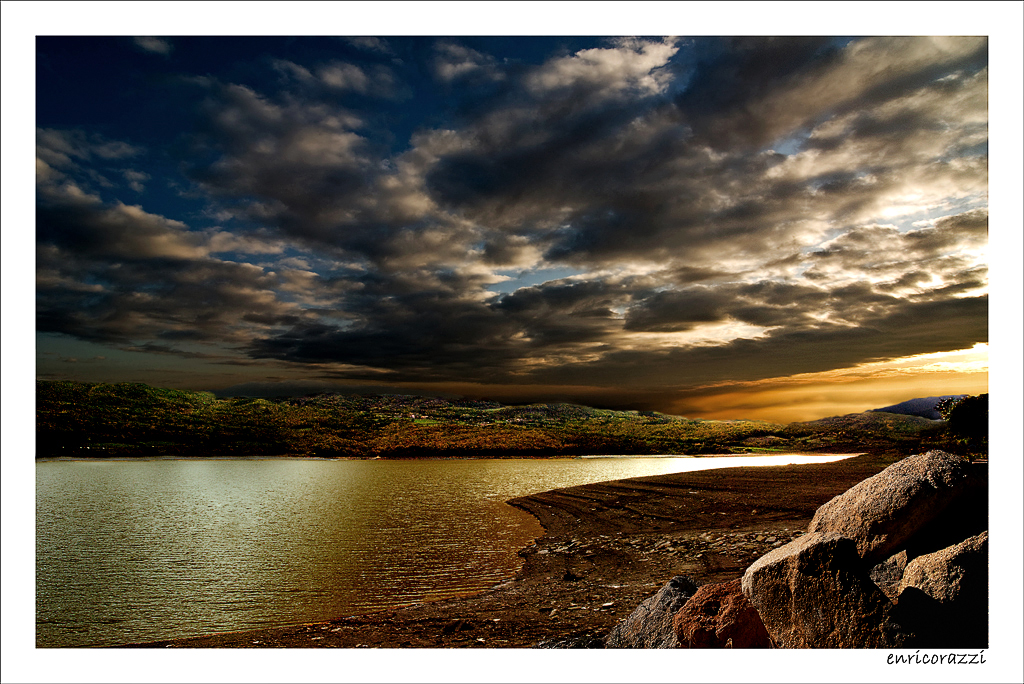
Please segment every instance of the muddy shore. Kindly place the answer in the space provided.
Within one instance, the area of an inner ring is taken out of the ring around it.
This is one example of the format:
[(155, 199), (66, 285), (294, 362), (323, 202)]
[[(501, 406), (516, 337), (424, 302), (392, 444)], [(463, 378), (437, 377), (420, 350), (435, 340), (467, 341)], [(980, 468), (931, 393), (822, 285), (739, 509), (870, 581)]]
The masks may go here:
[(468, 648), (595, 647), (612, 626), (675, 575), (687, 575), (699, 585), (736, 579), (756, 558), (802, 534), (817, 507), (900, 458), (889, 454), (867, 454), (832, 463), (802, 465), (741, 467), (620, 480), (562, 489), (515, 499), (508, 502), (538, 517), (546, 534), (519, 553), (525, 564), (514, 578), (483, 593), (370, 614), (340, 617), (330, 622), (219, 634), (133, 645), (137, 648)]

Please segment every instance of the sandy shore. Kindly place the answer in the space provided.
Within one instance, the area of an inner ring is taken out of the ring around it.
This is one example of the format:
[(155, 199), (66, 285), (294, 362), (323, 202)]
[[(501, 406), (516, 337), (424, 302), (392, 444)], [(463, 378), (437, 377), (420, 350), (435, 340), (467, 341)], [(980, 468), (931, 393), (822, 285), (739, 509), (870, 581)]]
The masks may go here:
[(515, 499), (510, 503), (537, 516), (547, 533), (520, 553), (525, 563), (515, 578), (484, 593), (371, 614), (342, 617), (331, 622), (213, 635), (135, 645), (139, 647), (218, 648), (363, 648), (523, 648), (552, 643), (592, 646), (615, 624), (674, 575), (687, 575), (700, 584), (734, 580), (759, 556), (801, 534), (817, 507), (900, 458), (896, 456), (867, 454), (836, 462), (819, 464), (728, 468), (607, 482), (552, 491)]

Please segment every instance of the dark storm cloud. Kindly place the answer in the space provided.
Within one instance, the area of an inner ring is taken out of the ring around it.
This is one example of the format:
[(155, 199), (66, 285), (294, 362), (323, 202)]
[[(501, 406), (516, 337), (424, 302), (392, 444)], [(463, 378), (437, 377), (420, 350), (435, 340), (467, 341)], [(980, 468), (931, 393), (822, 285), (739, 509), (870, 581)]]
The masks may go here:
[(629, 312), (624, 325), (625, 329), (633, 331), (672, 332), (689, 330), (703, 323), (712, 323), (725, 320), (728, 316), (728, 309), (735, 299), (726, 292), (711, 288), (691, 288), (686, 290), (672, 291), (658, 293), (648, 298)]
[(350, 201), (368, 190), (371, 161), (364, 148), (365, 139), (354, 131), (360, 124), (354, 116), (324, 107), (298, 104), (278, 104), (245, 86), (213, 84), (213, 92), (204, 104), (209, 131), (200, 141), (220, 155), (214, 163), (193, 169), (193, 177), (218, 198), (240, 201), (239, 208), (252, 219), (272, 222), (287, 233), (331, 243), (331, 229), (340, 222), (334, 216), (344, 213)]
[[(977, 135), (977, 125), (970, 121), (950, 127), (948, 96), (953, 90), (979, 92), (977, 80), (960, 75), (955, 86), (935, 82), (938, 74), (958, 74), (960, 66), (974, 64), (983, 45), (945, 52), (923, 40), (896, 44), (911, 64), (894, 63), (894, 45), (884, 42), (840, 49), (823, 40), (744, 39), (738, 48), (722, 46), (720, 61), (698, 69), (690, 85), (669, 105), (663, 92), (638, 79), (623, 78), (632, 90), (628, 101), (603, 92), (591, 80), (566, 77), (558, 89), (511, 91), (501, 105), (477, 117), (458, 152), (442, 155), (426, 177), (428, 191), (443, 207), (501, 231), (498, 244), (512, 232), (539, 246), (550, 260), (579, 264), (641, 258), (706, 262), (711, 255), (736, 256), (760, 254), (788, 241), (809, 239), (799, 220), (856, 220), (904, 189), (907, 164), (934, 159), (937, 144), (943, 151)], [(729, 141), (750, 138), (760, 146), (787, 135), (796, 135), (829, 114), (837, 100), (821, 98), (821, 88), (834, 90), (844, 111), (870, 106), (899, 109), (896, 114), (859, 112), (852, 139), (835, 148), (839, 168), (813, 174), (787, 174), (784, 154), (754, 152)], [(905, 90), (884, 101), (886, 78), (920, 85), (932, 99), (901, 104)], [(917, 53), (941, 54), (946, 71), (938, 72)], [(852, 92), (836, 91), (837, 76), (849, 75), (855, 87)], [(717, 78), (723, 93), (738, 92), (743, 96), (710, 95)], [(963, 170), (951, 167), (934, 172), (956, 178)], [(639, 52), (622, 48), (618, 51), (639, 61)], [(715, 131), (700, 131), (702, 116)], [(984, 99), (969, 104), (983, 113)], [(528, 84), (532, 73), (520, 76)]]
[[(987, 43), (984, 39), (967, 40), (952, 49), (931, 38), (873, 38), (853, 42), (840, 49), (835, 38), (793, 37), (769, 38), (745, 37), (723, 40), (707, 39), (709, 59), (699, 60), (689, 87), (675, 99), (681, 115), (699, 139), (721, 149), (764, 145), (819, 123), (823, 118), (901, 99), (921, 86), (934, 88), (942, 77), (964, 70), (974, 73), (987, 64)], [(914, 128), (911, 121), (903, 121), (904, 128)], [(875, 123), (878, 133), (887, 127)]]
[(539, 287), (522, 288), (499, 299), (493, 308), (513, 323), (531, 348), (543, 350), (565, 344), (579, 345), (596, 341), (609, 340), (621, 325), (614, 310), (635, 295), (625, 286), (602, 282), (555, 282)]
[(248, 265), (203, 258), (142, 257), (126, 260), (113, 253), (93, 252), (84, 256), (53, 244), (41, 243), (37, 255), (37, 327), (40, 332), (59, 332), (91, 340), (122, 344), (141, 339), (240, 343), (248, 338), (252, 326), (247, 324), (248, 312), (258, 311), (261, 323), (285, 324), (300, 319), (296, 311), (282, 302), (276, 302), (270, 292), (278, 284), (275, 279)]
[[(779, 133), (779, 122), (757, 105), (775, 92), (792, 84), (800, 77), (827, 68), (839, 59), (839, 49), (829, 37), (739, 37), (723, 39), (697, 39), (706, 49), (691, 67), (693, 74), (686, 89), (675, 100), (684, 119), (700, 139), (714, 146), (727, 149), (737, 145), (762, 144), (772, 141)], [(801, 122), (786, 121), (783, 125), (790, 130), (799, 126)]]
[[(247, 312), (259, 311), (265, 322), (293, 323), (299, 318), (294, 307), (276, 300), (271, 290), (280, 285), (277, 277), (249, 264), (223, 261), (210, 256), (216, 243), (225, 241), (223, 234), (190, 231), (184, 223), (147, 212), (138, 206), (104, 202), (100, 196), (86, 192), (75, 180), (76, 166), (64, 164), (66, 173), (39, 173), (36, 225), (37, 244), (36, 255), (37, 329), (41, 332), (58, 332), (88, 340), (124, 344), (141, 339), (230, 342), (245, 339), (249, 327), (245, 321)], [(40, 157), (52, 159), (53, 134), (41, 135)], [(60, 140), (81, 139), (80, 135), (62, 135)], [(76, 170), (88, 180), (89, 174)]]
[(599, 282), (582, 283), (558, 282), (519, 290), (486, 303), (465, 298), (461, 293), (464, 288), (453, 279), (444, 284), (367, 278), (345, 296), (343, 309), (352, 322), (344, 326), (300, 325), (273, 337), (256, 341), (254, 355), (325, 362), (334, 361), (377, 368), (387, 367), (404, 380), (470, 378), (482, 381), (507, 381), (520, 373), (539, 354), (576, 353), (580, 346), (611, 339), (620, 325), (610, 307), (628, 297), (628, 291)]
[[(260, 60), (267, 77), (236, 84), (223, 76), (189, 75), (198, 124), (173, 142), (188, 172), (181, 192), (204, 203), (203, 210), (175, 216), (143, 209), (159, 178), (143, 163), (151, 147), (75, 130), (41, 129), (37, 140), (39, 330), (165, 351), (206, 343), (232, 349), (236, 360), (273, 358), (354, 378), (397, 381), (684, 386), (818, 371), (888, 357), (964, 348), (986, 339), (987, 44), (984, 38), (748, 39), (612, 39), (527, 60), (488, 53), (488, 40), (349, 40), (337, 56), (283, 51)], [(415, 126), (406, 119), (419, 106), (432, 108)], [(398, 141), (389, 136), (397, 120), (410, 132)], [(512, 274), (528, 286), (504, 289)], [(576, 275), (543, 282), (552, 270)]]
[[(540, 383), (552, 381), (606, 385), (621, 382), (633, 359), (648, 359), (668, 377), (748, 378), (758, 362), (771, 359), (764, 372), (770, 374), (781, 363), (787, 373), (805, 373), (894, 355), (952, 350), (985, 339), (986, 298), (950, 299), (975, 292), (985, 284), (984, 269), (967, 265), (963, 259), (937, 257), (951, 225), (971, 224), (977, 234), (984, 218), (977, 215), (948, 220), (911, 234), (896, 234), (895, 250), (872, 255), (878, 263), (864, 264), (864, 253), (842, 263), (846, 279), (833, 278), (831, 288), (818, 282), (790, 283), (773, 280), (725, 283), (654, 292), (649, 279), (554, 281), (481, 302), (458, 299), (456, 286), (443, 297), (409, 288), (397, 296), (394, 282), (378, 282), (349, 297), (344, 309), (361, 317), (351, 328), (319, 328), (313, 333), (300, 329), (257, 343), (258, 354), (281, 358), (306, 358), (321, 362), (335, 360), (376, 367), (387, 366), (406, 381), (419, 377), (455, 377), (492, 382), (513, 382), (515, 377)], [(622, 333), (670, 333), (692, 331), (705, 324), (742, 323), (767, 329), (761, 337), (668, 352), (656, 346), (621, 353)], [(875, 283), (860, 280), (862, 272), (901, 273), (908, 263), (923, 263), (927, 268)], [(902, 245), (930, 242), (929, 252), (918, 251), (919, 261), (907, 260)], [(586, 365), (578, 361), (596, 353), (604, 359)], [(941, 319), (956, 329), (955, 335), (942, 328)], [(675, 371), (662, 365), (670, 359), (679, 365)], [(953, 241), (974, 241), (963, 233)], [(849, 239), (855, 242), (869, 238), (860, 234)], [(894, 253), (902, 260), (891, 263)]]
[(327, 250), (332, 254), (370, 262), (384, 269), (396, 262), (426, 260), (455, 262), (466, 257), (467, 228), (431, 211), (432, 203), (417, 184), (416, 171), (400, 160), (397, 165), (381, 158), (382, 149), (363, 134), (367, 124), (355, 113), (315, 100), (298, 100), (290, 96), (273, 100), (246, 87), (211, 83), (211, 92), (204, 105), (206, 129), (196, 143), (218, 155), (213, 162), (194, 166), (190, 174), (228, 214), (256, 225), (270, 226), (306, 248)]
[(782, 283), (775, 281), (762, 281), (754, 283), (696, 287), (660, 292), (641, 300), (628, 311), (625, 320), (625, 330), (653, 332), (679, 332), (693, 329), (703, 324), (736, 321), (767, 328), (784, 326), (793, 330), (818, 325), (819, 314), (841, 310), (847, 318), (859, 311), (884, 303), (897, 303), (896, 299), (862, 284), (841, 287), (831, 291), (820, 287)]
[[(745, 123), (725, 115), (745, 104), (709, 94), (708, 79), (728, 79), (749, 99), (790, 98), (750, 116), (762, 124), (797, 134), (804, 122), (794, 122), (790, 113), (803, 102), (816, 119), (833, 103), (816, 94), (830, 67), (850, 74), (875, 103), (881, 76), (862, 73), (877, 61), (892, 60), (888, 43), (844, 52), (825, 39), (773, 40), (752, 38), (719, 46), (719, 60), (697, 65), (689, 86), (670, 103), (666, 79), (676, 48), (659, 43), (626, 43), (503, 73), (516, 81), (444, 138), (437, 134), (424, 138), (406, 155), (404, 173), (380, 164), (357, 116), (311, 102), (276, 103), (244, 87), (222, 86), (209, 105), (213, 140), (224, 156), (195, 175), (220, 198), (244, 198), (239, 208), (255, 220), (274, 223), (287, 234), (383, 263), (426, 251), (420, 235), (430, 232), (453, 247), (452, 259), (478, 241), (491, 261), (514, 258), (530, 245), (551, 260), (580, 265), (637, 258), (703, 263), (713, 254), (729, 257), (758, 254), (791, 240), (808, 240), (800, 220), (855, 220), (901, 189), (914, 145), (930, 144), (937, 129), (949, 130), (940, 98), (874, 128), (855, 122), (846, 127), (847, 147), (869, 143), (889, 154), (875, 158), (858, 152), (856, 165), (814, 174), (788, 174), (778, 168), (787, 158), (777, 153), (713, 152), (694, 131), (683, 106), (692, 96), (694, 112), (717, 112), (716, 126), (734, 125), (742, 137)], [(495, 63), (491, 57), (452, 42), (438, 42), (438, 54), (463, 60), (445, 78)], [(451, 222), (454, 216), (476, 224), (472, 234)], [(895, 79), (925, 71), (892, 67)], [(887, 141), (897, 133), (903, 147), (895, 151)], [(932, 86), (942, 95), (953, 87), (945, 83)], [(978, 87), (962, 77), (957, 88)], [(860, 112), (858, 121), (881, 116)], [(955, 177), (958, 168), (938, 171)]]
[(966, 348), (987, 340), (988, 320), (987, 296), (919, 302), (898, 302), (883, 315), (865, 318), (856, 326), (831, 324), (812, 328), (780, 329), (758, 339), (738, 339), (722, 345), (637, 351), (615, 351), (591, 363), (565, 364), (535, 373), (534, 382), (572, 385), (593, 384), (593, 378), (600, 378), (603, 387), (630, 389), (656, 386), (682, 388), (731, 379), (754, 380), (847, 367), (862, 363), (911, 355)]

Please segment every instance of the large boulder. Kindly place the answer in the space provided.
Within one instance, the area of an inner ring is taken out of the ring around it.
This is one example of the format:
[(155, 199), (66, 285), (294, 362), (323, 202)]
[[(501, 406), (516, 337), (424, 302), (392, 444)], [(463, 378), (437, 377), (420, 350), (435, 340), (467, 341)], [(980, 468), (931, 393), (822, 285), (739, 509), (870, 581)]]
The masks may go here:
[(697, 592), (697, 587), (690, 578), (683, 576), (675, 576), (655, 594), (644, 601), (624, 620), (618, 623), (604, 639), (605, 648), (675, 648), (678, 644), (673, 625), (673, 618), (678, 611)]
[(939, 551), (917, 557), (908, 564), (898, 586), (898, 609), (902, 622), (913, 625), (921, 640), (915, 646), (934, 648), (987, 648), (988, 641), (988, 532), (983, 533)]
[(768, 648), (771, 644), (768, 634), (756, 610), (741, 591), (741, 578), (729, 582), (704, 585), (686, 602), (673, 619), (673, 626), (680, 648)]
[(869, 568), (859, 556), (856, 542), (844, 537), (816, 532), (804, 536), (765, 555), (748, 568), (741, 580), (742, 591), (757, 610), (774, 645), (783, 648), (901, 648), (911, 643), (913, 635), (898, 622), (893, 604), (868, 576)]
[(863, 481), (826, 503), (817, 510), (808, 528), (808, 532), (851, 539), (855, 542), (858, 554), (872, 566), (883, 561), (908, 544), (912, 537), (960, 500), (975, 500), (985, 483), (971, 472), (971, 463), (965, 458), (937, 450), (901, 460), (874, 476)]

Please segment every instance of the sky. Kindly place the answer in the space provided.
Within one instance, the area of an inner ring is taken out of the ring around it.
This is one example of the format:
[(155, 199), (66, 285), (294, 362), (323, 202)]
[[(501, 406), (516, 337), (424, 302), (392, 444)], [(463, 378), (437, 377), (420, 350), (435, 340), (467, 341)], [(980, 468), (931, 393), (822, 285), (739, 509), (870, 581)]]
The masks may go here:
[(40, 36), (35, 41), (35, 313), (37, 378), (98, 382), (132, 382), (233, 394), (283, 395), (326, 390), (479, 396), (504, 402), (569, 401), (604, 407), (654, 410), (696, 418), (752, 418), (786, 422), (861, 411), (921, 396), (987, 392), (989, 325), (989, 44), (980, 37), (533, 36), (381, 35), (371, 36)]

